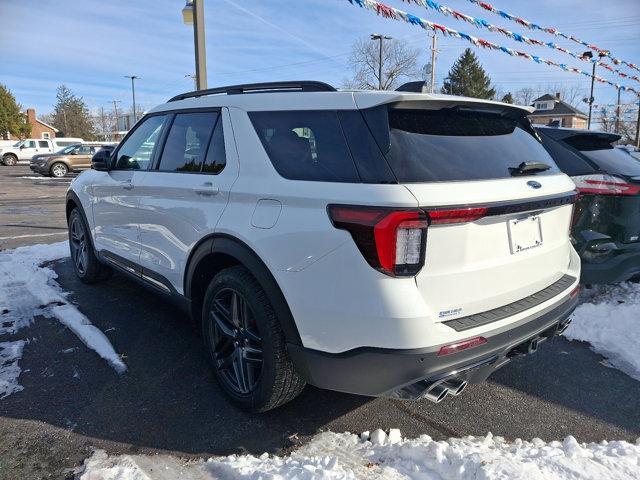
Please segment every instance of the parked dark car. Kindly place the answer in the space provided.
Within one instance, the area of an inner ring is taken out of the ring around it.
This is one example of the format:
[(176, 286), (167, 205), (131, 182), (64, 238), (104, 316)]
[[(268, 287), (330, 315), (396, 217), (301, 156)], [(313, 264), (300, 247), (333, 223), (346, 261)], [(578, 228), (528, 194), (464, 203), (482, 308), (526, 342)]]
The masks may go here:
[(572, 177), (579, 192), (579, 198), (575, 206), (572, 234), (575, 246), (582, 260), (582, 283), (589, 284), (614, 283), (627, 280), (640, 273), (640, 163), (627, 153), (612, 145), (622, 137), (616, 134), (559, 128), (536, 127), (546, 148), (562, 171)]

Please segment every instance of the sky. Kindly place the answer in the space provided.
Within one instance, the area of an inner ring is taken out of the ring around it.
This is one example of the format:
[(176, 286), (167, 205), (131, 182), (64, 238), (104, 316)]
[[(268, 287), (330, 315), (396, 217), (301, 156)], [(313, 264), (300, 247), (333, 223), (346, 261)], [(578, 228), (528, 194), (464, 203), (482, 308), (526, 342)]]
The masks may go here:
[[(131, 85), (125, 75), (137, 75), (136, 88), (137, 103), (148, 109), (178, 93), (193, 90), (194, 57), (193, 29), (182, 22), (183, 0), (0, 0), (0, 82), (9, 88), (23, 108), (35, 108), (39, 115), (52, 111), (57, 86), (64, 83), (92, 109), (112, 110), (115, 99), (119, 108), (131, 108)], [(339, 86), (350, 74), (348, 59), (352, 43), (373, 33), (383, 33), (422, 50), (419, 65), (429, 62), (431, 41), (424, 30), (406, 23), (376, 16), (374, 12), (352, 5), (346, 0), (205, 0), (207, 69), (209, 86), (265, 81), (303, 79), (324, 81)], [(615, 57), (640, 65), (640, 0), (493, 0), (493, 6), (544, 26), (550, 26), (611, 51)], [(436, 76), (439, 87), (455, 59), (470, 45), (500, 92), (515, 91), (524, 87), (551, 87), (556, 84), (590, 88), (590, 78), (492, 51), (477, 48), (463, 40), (439, 36)], [(388, 0), (386, 4), (448, 27), (494, 42), (587, 70), (590, 65), (548, 48), (529, 46), (409, 2)], [(554, 41), (578, 54), (586, 49), (580, 45), (539, 31), (529, 30), (483, 9), (467, 0), (441, 0), (441, 4), (524, 35), (546, 41)], [(595, 103), (613, 103), (616, 99), (616, 89), (596, 83)], [(600, 69), (599, 74), (609, 79), (640, 87), (639, 83)], [(633, 94), (623, 93), (622, 103), (634, 101)]]

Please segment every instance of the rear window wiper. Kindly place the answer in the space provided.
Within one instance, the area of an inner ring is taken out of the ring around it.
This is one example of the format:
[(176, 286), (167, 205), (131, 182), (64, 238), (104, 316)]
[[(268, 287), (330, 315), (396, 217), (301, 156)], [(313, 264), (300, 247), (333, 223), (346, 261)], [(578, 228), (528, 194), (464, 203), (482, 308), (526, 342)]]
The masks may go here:
[(536, 173), (546, 171), (552, 168), (551, 166), (543, 162), (523, 162), (517, 167), (510, 167), (509, 170), (511, 176), (518, 176)]

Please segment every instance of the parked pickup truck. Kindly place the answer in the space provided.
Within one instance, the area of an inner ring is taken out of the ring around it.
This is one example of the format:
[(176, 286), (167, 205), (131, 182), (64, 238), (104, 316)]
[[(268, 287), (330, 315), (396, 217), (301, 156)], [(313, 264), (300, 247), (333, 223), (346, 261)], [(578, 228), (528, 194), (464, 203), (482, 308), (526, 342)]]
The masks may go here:
[(55, 138), (53, 139), (27, 139), (23, 140), (16, 145), (11, 147), (4, 147), (0, 148), (0, 163), (7, 166), (15, 165), (19, 163), (23, 163), (28, 164), (34, 155), (52, 153), (56, 152), (67, 146), (79, 143), (83, 143), (83, 139), (79, 138)]

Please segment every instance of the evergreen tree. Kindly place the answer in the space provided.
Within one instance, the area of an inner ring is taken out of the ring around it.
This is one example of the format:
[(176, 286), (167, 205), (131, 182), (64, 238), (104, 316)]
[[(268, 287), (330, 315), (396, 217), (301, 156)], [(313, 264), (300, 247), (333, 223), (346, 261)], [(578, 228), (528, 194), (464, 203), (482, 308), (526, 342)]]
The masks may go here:
[(52, 125), (60, 131), (59, 135), (67, 137), (79, 137), (88, 140), (94, 138), (94, 126), (88, 109), (82, 98), (76, 96), (64, 85), (60, 85), (57, 90), (57, 102), (54, 108)]
[(512, 92), (509, 92), (503, 96), (501, 100), (502, 102), (512, 104), (514, 103), (514, 99), (512, 94), (510, 93)]
[(456, 95), (487, 99), (492, 99), (495, 94), (495, 89), (491, 87), (491, 81), (479, 62), (476, 56), (472, 50), (467, 48), (462, 55), (458, 58), (449, 72), (448, 77), (443, 86), (441, 92)]
[(0, 84), (0, 139), (5, 137), (9, 134), (22, 138), (28, 137), (31, 132), (31, 125), (26, 122), (25, 117), (20, 111), (20, 106), (16, 101), (14, 96), (6, 86)]

